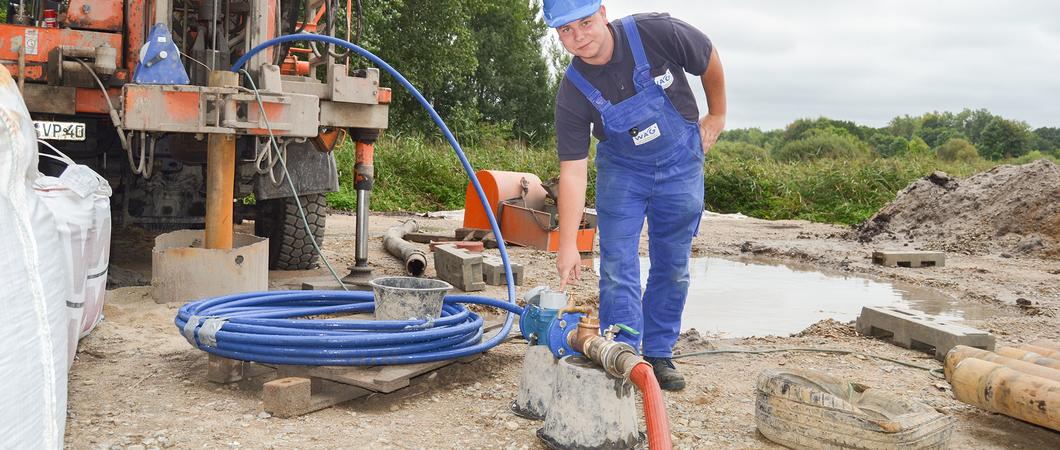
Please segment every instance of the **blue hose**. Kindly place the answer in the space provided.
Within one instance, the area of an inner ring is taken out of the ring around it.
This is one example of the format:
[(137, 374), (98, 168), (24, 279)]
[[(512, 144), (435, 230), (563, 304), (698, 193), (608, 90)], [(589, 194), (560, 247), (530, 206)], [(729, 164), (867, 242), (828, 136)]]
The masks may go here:
[[(280, 291), (237, 294), (207, 299), (189, 303), (180, 308), (174, 322), (194, 346), (213, 354), (234, 359), (276, 364), (313, 365), (379, 365), (410, 364), (453, 359), (478, 354), (499, 344), (510, 332), (514, 315), (523, 311), (515, 303), (515, 287), (506, 247), (492, 209), (474, 171), (455, 137), (435, 110), (415, 87), (395, 69), (379, 57), (352, 43), (330, 36), (307, 34), (297, 34), (277, 37), (256, 46), (235, 62), (230, 71), (238, 72), (251, 57), (269, 47), (292, 41), (313, 41), (329, 43), (352, 50), (388, 72), (421, 104), (441, 130), (463, 166), (485, 211), (502, 258), (507, 285), (508, 301), (476, 296), (450, 295), (445, 297), (441, 318), (431, 321), (315, 320), (295, 318), (316, 315), (360, 313), (374, 311), (373, 293), (352, 291)], [(464, 303), (495, 307), (508, 311), (501, 331), (483, 343), (482, 318), (465, 308)], [(207, 326), (209, 319), (222, 324), (216, 329)]]

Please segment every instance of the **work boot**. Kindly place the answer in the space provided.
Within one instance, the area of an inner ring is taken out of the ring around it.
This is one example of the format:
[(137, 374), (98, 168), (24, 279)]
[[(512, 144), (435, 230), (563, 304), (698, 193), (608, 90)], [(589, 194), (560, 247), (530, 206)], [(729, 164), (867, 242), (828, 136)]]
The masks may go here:
[(685, 388), (685, 382), (684, 378), (677, 370), (671, 358), (663, 357), (646, 357), (645, 360), (653, 366), (653, 372), (662, 390), (670, 391), (679, 391)]

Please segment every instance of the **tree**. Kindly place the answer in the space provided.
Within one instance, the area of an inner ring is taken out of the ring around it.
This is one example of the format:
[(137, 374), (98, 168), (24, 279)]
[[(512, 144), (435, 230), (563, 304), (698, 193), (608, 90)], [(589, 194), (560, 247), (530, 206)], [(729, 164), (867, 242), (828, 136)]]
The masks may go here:
[(1060, 157), (1060, 128), (1048, 127), (1042, 127), (1034, 130), (1034, 134), (1037, 139), (1037, 148), (1044, 153)]
[[(478, 67), (476, 56), (476, 45), (470, 26), (472, 6), (468, 0), (402, 0), (394, 9), (378, 19), (382, 22), (374, 24), (370, 29), (378, 33), (379, 55), (400, 71), (425, 97), (452, 129), (457, 130), (477, 124), (479, 118), (475, 98), (469, 94), (468, 83)], [(383, 84), (395, 88), (390, 111), (390, 123), (396, 128), (419, 130), (436, 129), (434, 124), (413, 97), (400, 88), (396, 81), (388, 77)]]
[(962, 138), (953, 138), (937, 148), (936, 152), (939, 158), (946, 161), (971, 161), (979, 159), (979, 155), (977, 150), (973, 144), (967, 140)]
[(920, 127), (916, 134), (919, 137), (931, 148), (937, 147), (948, 140), (955, 137), (964, 137), (962, 133), (963, 124), (957, 115), (950, 112), (931, 112), (923, 115), (920, 120)]
[(1021, 156), (1029, 152), (1032, 139), (1028, 124), (996, 117), (984, 128), (981, 134), (979, 148), (982, 156), (994, 160)]
[(897, 156), (904, 155), (909, 145), (909, 141), (903, 137), (882, 133), (878, 133), (869, 138), (869, 144), (878, 155), (889, 158)]
[(917, 156), (923, 156), (931, 154), (931, 148), (924, 140), (919, 137), (915, 137), (908, 142), (907, 148), (905, 153), (908, 155)]
[(916, 133), (920, 127), (920, 119), (905, 115), (896, 117), (891, 120), (886, 128), (888, 133), (894, 136), (901, 137), (907, 140), (912, 138)]
[(473, 35), (477, 46), (476, 57), (478, 64), (471, 83), (473, 92), (483, 121), (494, 124), (510, 124), (514, 137), (539, 142), (549, 137), (552, 126), (555, 91), (548, 64), (542, 52), (542, 42), (548, 29), (543, 20), (539, 18), (540, 7), (535, 3), (501, 0), (481, 0), (470, 20), (474, 25)]

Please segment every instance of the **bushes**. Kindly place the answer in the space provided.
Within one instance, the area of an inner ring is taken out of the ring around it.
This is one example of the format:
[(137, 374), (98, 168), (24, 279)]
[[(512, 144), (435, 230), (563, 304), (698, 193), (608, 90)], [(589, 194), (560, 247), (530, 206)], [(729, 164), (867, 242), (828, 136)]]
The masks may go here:
[(961, 138), (952, 138), (935, 150), (939, 158), (944, 161), (974, 161), (979, 159), (979, 155), (975, 146), (965, 139)]
[(769, 158), (768, 152), (762, 147), (744, 142), (719, 141), (712, 147), (708, 153), (708, 158), (720, 158), (742, 160), (764, 160)]
[(821, 222), (855, 224), (865, 220), (893, 199), (896, 193), (913, 181), (939, 169), (955, 176), (966, 176), (988, 168), (992, 164), (980, 160), (975, 165), (962, 162), (945, 163), (928, 156), (885, 159), (871, 159), (865, 158), (850, 160), (825, 159), (792, 162), (735, 160), (720, 158), (707, 162), (705, 183), (706, 203), (709, 210), (726, 213), (739, 212), (750, 216), (768, 219), (801, 219)]
[(801, 135), (805, 137), (788, 142), (773, 150), (773, 157), (779, 161), (811, 160), (821, 158), (846, 159), (855, 159), (869, 156), (870, 152), (867, 144), (843, 129), (833, 128), (826, 128), (822, 129), (811, 129)]

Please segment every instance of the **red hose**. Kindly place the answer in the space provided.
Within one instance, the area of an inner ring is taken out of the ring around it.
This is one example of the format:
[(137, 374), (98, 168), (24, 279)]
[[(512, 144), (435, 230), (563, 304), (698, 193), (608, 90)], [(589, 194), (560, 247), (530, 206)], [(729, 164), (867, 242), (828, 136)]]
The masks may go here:
[(645, 421), (647, 425), (647, 436), (650, 450), (668, 450), (672, 448), (671, 438), (665, 402), (660, 387), (650, 364), (646, 363), (639, 363), (633, 369), (630, 376), (630, 380), (641, 392), (643, 398)]

